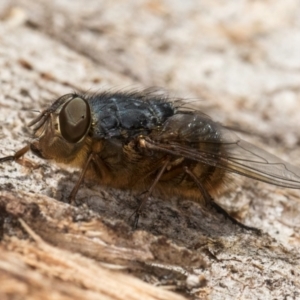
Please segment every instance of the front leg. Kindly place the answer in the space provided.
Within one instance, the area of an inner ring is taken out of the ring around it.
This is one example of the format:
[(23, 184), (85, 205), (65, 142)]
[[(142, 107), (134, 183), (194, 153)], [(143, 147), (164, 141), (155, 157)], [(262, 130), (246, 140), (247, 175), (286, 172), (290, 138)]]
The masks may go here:
[(86, 162), (80, 174), (79, 178), (76, 183), (71, 192), (68, 198), (68, 203), (74, 204), (75, 202), (75, 198), (81, 184), (88, 169), (91, 161), (93, 160), (93, 158), (96, 154), (92, 152), (93, 153), (90, 153)]

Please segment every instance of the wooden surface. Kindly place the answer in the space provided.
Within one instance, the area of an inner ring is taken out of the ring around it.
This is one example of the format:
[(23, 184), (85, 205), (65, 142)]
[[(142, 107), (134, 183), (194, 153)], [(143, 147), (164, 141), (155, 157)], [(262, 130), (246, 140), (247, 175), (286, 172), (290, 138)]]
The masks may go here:
[[(159, 86), (169, 90), (171, 95), (185, 98), (197, 108), (203, 110), (216, 120), (246, 132), (242, 137), (300, 167), (299, 133), (300, 105), (300, 3), (295, 0), (253, 1), (157, 1), (153, 0), (119, 1), (13, 1), (3, 0), (0, 4), (0, 131), (1, 142), (0, 156), (10, 155), (30, 140), (30, 132), (25, 125), (41, 110), (49, 106), (56, 97), (74, 90), (94, 92), (109, 89), (127, 89)], [(236, 176), (233, 181), (218, 198), (219, 203), (244, 223), (261, 229), (264, 233), (259, 236), (236, 227), (221, 216), (205, 212), (196, 204), (185, 199), (165, 201), (154, 199), (147, 206), (141, 218), (138, 231), (132, 230), (130, 217), (137, 204), (136, 197), (130, 193), (110, 189), (86, 182), (78, 193), (78, 202), (85, 204), (76, 207), (65, 204), (66, 199), (79, 173), (29, 155), (25, 157), (36, 164), (36, 169), (26, 168), (16, 163), (0, 164), (0, 299), (274, 299), (300, 299), (299, 243), (300, 239), (300, 192), (272, 186)]]

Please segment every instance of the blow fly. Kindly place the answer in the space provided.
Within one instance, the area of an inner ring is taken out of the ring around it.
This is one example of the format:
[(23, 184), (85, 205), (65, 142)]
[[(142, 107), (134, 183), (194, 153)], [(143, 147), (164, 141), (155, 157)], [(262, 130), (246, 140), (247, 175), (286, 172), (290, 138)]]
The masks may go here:
[(1, 158), (0, 162), (17, 160), (29, 150), (40, 157), (69, 165), (81, 170), (80, 176), (69, 197), (69, 201), (73, 202), (80, 185), (85, 177), (97, 182), (101, 185), (122, 189), (132, 189), (141, 193), (140, 204), (135, 213), (135, 227), (137, 224), (139, 215), (147, 199), (152, 195), (159, 195), (165, 198), (175, 195), (196, 201), (222, 214), (235, 223), (247, 229), (254, 229), (240, 223), (232, 217), (221, 206), (216, 203), (211, 195), (223, 185), (229, 172), (235, 173), (282, 187), (300, 189), (300, 170), (269, 153), (239, 138), (229, 129), (214, 121), (204, 113), (196, 110), (185, 109), (180, 101), (170, 101), (167, 96), (153, 94), (147, 90), (135, 92), (104, 92), (92, 95), (82, 95), (75, 93), (63, 95), (29, 124), (33, 129), (34, 136), (31, 143), (15, 153), (14, 155)]

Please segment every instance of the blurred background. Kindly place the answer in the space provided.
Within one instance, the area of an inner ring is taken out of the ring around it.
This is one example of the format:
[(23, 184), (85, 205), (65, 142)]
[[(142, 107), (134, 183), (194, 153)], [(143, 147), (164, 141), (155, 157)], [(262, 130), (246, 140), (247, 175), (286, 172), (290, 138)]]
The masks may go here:
[[(298, 145), (299, 139), (297, 127), (300, 116), (299, 86), (300, 80), (300, 6), (298, 0), (239, 0), (233, 1), (211, 0), (204, 1), (138, 0), (134, 1), (64, 0), (57, 1), (25, 0), (2, 0), (0, 4), (1, 63), (1, 102), (6, 101), (4, 95), (8, 94), (17, 99), (22, 98), (22, 105), (29, 103), (30, 99), (49, 99), (53, 95), (66, 93), (73, 89), (96, 91), (100, 89), (115, 88), (120, 89), (155, 86), (163, 87), (174, 95), (194, 100), (199, 98), (199, 105), (204, 107), (208, 106), (211, 111), (217, 108), (216, 119), (231, 125), (242, 122), (244, 128), (250, 130), (260, 136), (268, 136), (269, 144), (274, 140), (282, 142), (290, 149)], [(18, 87), (11, 87), (11, 81), (17, 77)], [(45, 106), (44, 100), (40, 103)]]

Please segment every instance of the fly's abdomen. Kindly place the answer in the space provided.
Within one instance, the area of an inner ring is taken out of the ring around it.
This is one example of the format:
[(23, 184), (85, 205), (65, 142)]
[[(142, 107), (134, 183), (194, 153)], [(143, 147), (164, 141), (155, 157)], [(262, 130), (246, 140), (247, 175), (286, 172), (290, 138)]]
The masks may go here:
[(90, 97), (88, 101), (90, 105), (93, 117), (92, 136), (97, 139), (116, 137), (134, 137), (135, 135), (148, 133), (152, 130), (159, 127), (171, 116), (175, 114), (176, 109), (172, 103), (166, 101), (165, 97), (154, 97), (150, 95), (146, 95), (141, 93), (103, 93)]
[[(184, 175), (183, 167), (186, 166), (191, 170), (204, 187), (210, 191), (211, 186), (219, 186), (222, 182), (224, 175), (224, 169), (217, 168), (220, 156), (225, 157), (226, 154), (222, 146), (222, 135), (220, 129), (220, 125), (210, 119), (206, 115), (199, 113), (192, 113), (180, 111), (167, 120), (159, 132), (154, 132), (150, 135), (152, 142), (158, 150), (164, 152), (172, 154), (172, 157), (179, 159), (181, 158), (180, 165), (176, 165), (177, 169), (181, 168), (181, 173), (177, 174), (170, 166), (164, 177), (168, 178), (171, 182), (174, 181), (174, 187), (181, 189), (183, 193), (187, 192), (190, 196), (197, 197), (202, 197), (199, 193), (198, 188), (194, 181), (188, 176)], [(171, 178), (173, 173), (175, 178)]]

